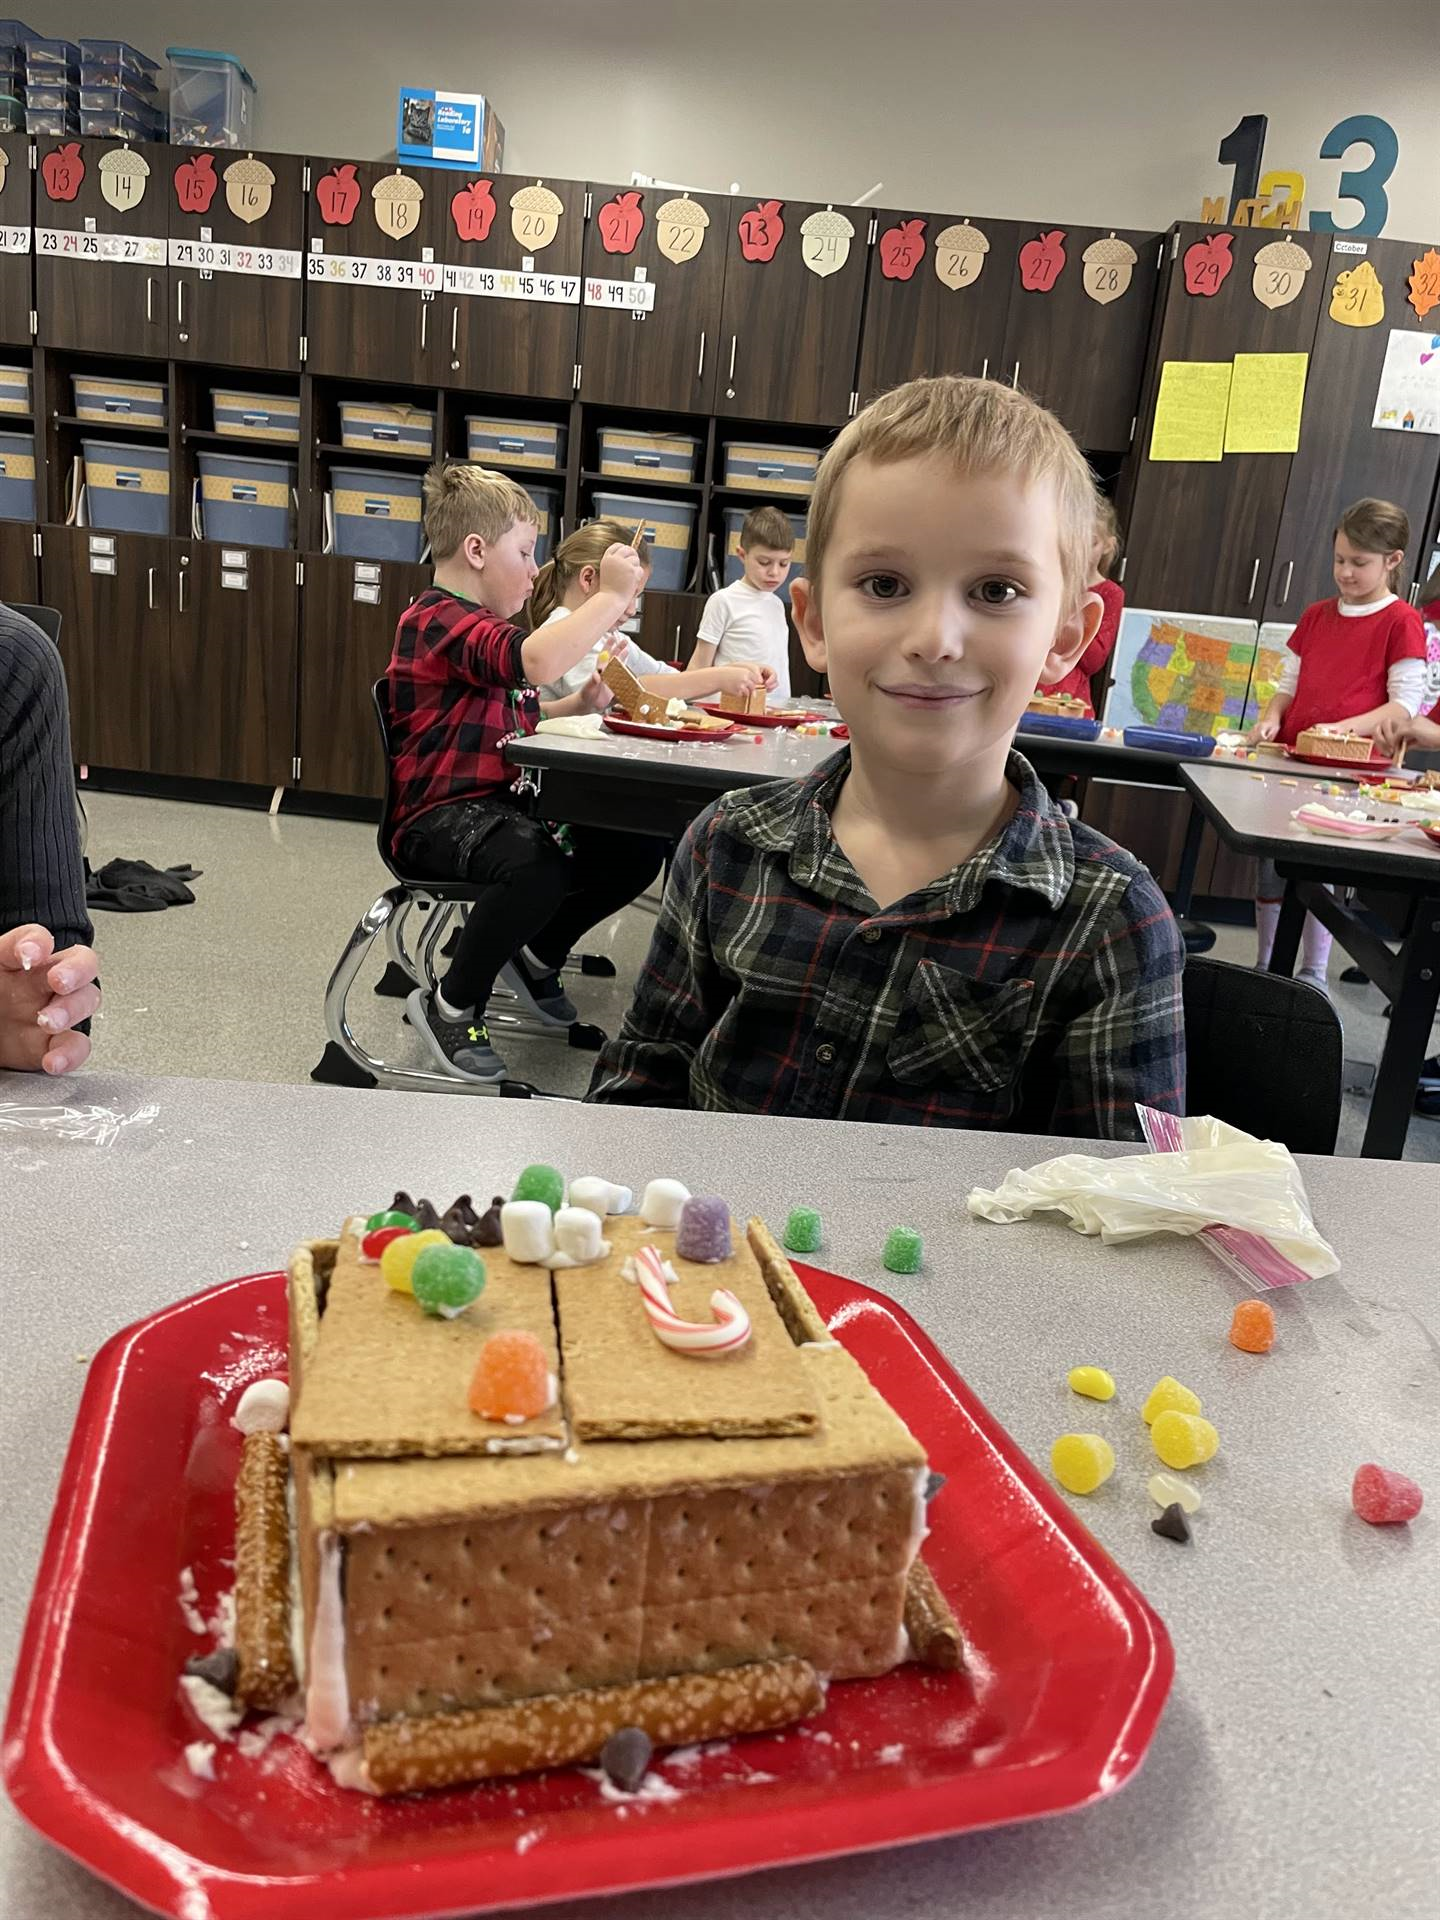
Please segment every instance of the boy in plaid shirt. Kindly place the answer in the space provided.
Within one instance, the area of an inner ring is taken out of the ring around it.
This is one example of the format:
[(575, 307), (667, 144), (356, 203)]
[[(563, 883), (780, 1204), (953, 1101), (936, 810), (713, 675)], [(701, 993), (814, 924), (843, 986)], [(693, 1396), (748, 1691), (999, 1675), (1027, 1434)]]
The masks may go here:
[[(535, 579), (536, 509), (523, 489), (505, 476), (459, 461), (431, 468), (424, 485), (425, 526), (434, 559), (434, 584), (408, 608), (399, 623), (388, 675), (395, 853), (404, 872), (419, 877), (468, 880), (484, 888), (472, 906), (451, 966), (435, 996), (417, 988), (406, 1001), (412, 1026), (443, 1070), (463, 1079), (497, 1083), (508, 1071), (489, 1038), (483, 1015), (500, 968), (507, 965), (532, 1005), (555, 1021), (576, 1020), (557, 973), (572, 945), (590, 928), (625, 906), (654, 879), (664, 850), (653, 840), (591, 828), (571, 828), (568, 854), (514, 792), (517, 776), (502, 758), (507, 739), (534, 730), (540, 716), (537, 687), (568, 672), (621, 617), (644, 580), (644, 566), (633, 547), (614, 543), (601, 558), (597, 589), (583, 607), (527, 636), (512, 623)], [(596, 674), (577, 691), (547, 706), (551, 714), (600, 710), (610, 697)]]
[(1058, 420), (1022, 393), (989, 381), (945, 377), (915, 381), (878, 399), (841, 433), (820, 466), (807, 529), (807, 578), (792, 584), (792, 604), (807, 659), (828, 677), (852, 743), (806, 778), (728, 793), (696, 819), (680, 846), (632, 1011), (598, 1062), (588, 1098), (608, 1102), (1139, 1138), (1134, 1103), (1183, 1112), (1182, 941), (1157, 884), (1132, 856), (1060, 812), (1011, 740), (1036, 685), (1059, 681), (1093, 638), (1103, 607), (1087, 586), (1096, 501), (1088, 466)]

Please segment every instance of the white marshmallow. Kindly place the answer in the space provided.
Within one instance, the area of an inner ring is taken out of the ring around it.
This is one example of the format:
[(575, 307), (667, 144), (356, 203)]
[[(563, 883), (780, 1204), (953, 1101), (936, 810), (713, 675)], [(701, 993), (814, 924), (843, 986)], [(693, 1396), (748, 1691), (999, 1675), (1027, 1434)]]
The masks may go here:
[(288, 1424), (290, 1395), (287, 1383), (275, 1377), (253, 1382), (244, 1390), (230, 1424), (246, 1436), (259, 1432), (282, 1433)]
[(678, 1181), (670, 1179), (657, 1179), (649, 1182), (642, 1197), (640, 1210), (642, 1219), (646, 1224), (662, 1228), (673, 1228), (678, 1225), (684, 1203), (691, 1197), (688, 1189)]
[(545, 1264), (553, 1250), (553, 1217), (548, 1206), (542, 1201), (509, 1201), (500, 1208), (500, 1221), (504, 1251), (514, 1262), (527, 1264)]
[(571, 1208), (587, 1208), (601, 1218), (627, 1212), (633, 1202), (633, 1195), (630, 1189), (594, 1176), (586, 1176), (569, 1183), (568, 1204)]
[(561, 1208), (554, 1217), (555, 1252), (549, 1256), (547, 1263), (552, 1269), (589, 1264), (601, 1258), (610, 1251), (610, 1244), (602, 1236), (601, 1219), (585, 1205)]

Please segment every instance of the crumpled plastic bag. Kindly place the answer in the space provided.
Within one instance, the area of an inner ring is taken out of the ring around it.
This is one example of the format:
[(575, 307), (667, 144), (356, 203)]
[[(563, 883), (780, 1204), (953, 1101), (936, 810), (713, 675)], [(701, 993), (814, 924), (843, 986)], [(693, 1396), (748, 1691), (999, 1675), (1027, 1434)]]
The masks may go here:
[(96, 1105), (80, 1106), (29, 1106), (22, 1103), (0, 1103), (0, 1128), (49, 1132), (61, 1138), (79, 1140), (102, 1146), (111, 1146), (123, 1130), (134, 1125), (149, 1125), (159, 1114), (158, 1104), (147, 1104), (126, 1113)]
[(545, 717), (536, 726), (535, 733), (587, 739), (598, 739), (603, 737), (602, 715), (597, 713)]
[(1013, 1169), (996, 1190), (974, 1189), (966, 1199), (970, 1213), (998, 1224), (1016, 1222), (1046, 1211), (1060, 1211), (1078, 1231), (1116, 1245), (1164, 1231), (1191, 1236), (1218, 1225), (1258, 1235), (1310, 1279), (1337, 1273), (1340, 1260), (1316, 1229), (1299, 1169), (1284, 1144), (1258, 1139), (1212, 1116), (1196, 1116), (1183, 1121), (1184, 1150), (1105, 1158), (1083, 1153), (1064, 1154), (1026, 1170)]

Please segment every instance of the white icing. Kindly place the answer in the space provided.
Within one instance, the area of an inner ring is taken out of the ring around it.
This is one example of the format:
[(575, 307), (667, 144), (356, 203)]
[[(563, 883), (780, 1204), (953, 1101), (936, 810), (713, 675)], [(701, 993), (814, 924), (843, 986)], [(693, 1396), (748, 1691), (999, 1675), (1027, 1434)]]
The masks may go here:
[(196, 1778), (211, 1781), (215, 1779), (214, 1766), (215, 1744), (211, 1742), (197, 1741), (185, 1745), (184, 1756), (187, 1767)]
[(181, 1569), (179, 1580), (178, 1603), (187, 1626), (192, 1633), (203, 1636), (207, 1630), (205, 1621), (198, 1608), (198, 1592), (192, 1569), (188, 1565)]
[(640, 1207), (641, 1219), (648, 1225), (671, 1229), (677, 1225), (685, 1202), (691, 1197), (689, 1191), (681, 1182), (670, 1179), (657, 1179), (649, 1182), (644, 1191)]
[(633, 1195), (630, 1189), (596, 1176), (584, 1176), (569, 1184), (568, 1205), (572, 1208), (586, 1208), (601, 1218), (628, 1212), (633, 1203)]
[(570, 1267), (590, 1264), (610, 1253), (610, 1243), (603, 1238), (601, 1217), (592, 1209), (580, 1206), (568, 1206), (555, 1213), (553, 1224), (555, 1252), (548, 1256), (546, 1264), (553, 1268)]
[(306, 1700), (306, 1733), (320, 1752), (341, 1745), (349, 1729), (350, 1713), (345, 1660), (345, 1626), (341, 1589), (342, 1545), (334, 1533), (321, 1533), (318, 1544), (319, 1562), (315, 1619), (311, 1637)]
[(244, 1390), (230, 1424), (245, 1435), (261, 1432), (280, 1433), (288, 1426), (290, 1396), (288, 1384), (276, 1377), (254, 1381)]
[(362, 1746), (342, 1749), (329, 1755), (326, 1762), (337, 1785), (345, 1789), (371, 1794), (376, 1792), (366, 1770)]
[(228, 1740), (243, 1718), (243, 1710), (224, 1692), (199, 1675), (181, 1675), (180, 1689), (196, 1719), (219, 1740)]
[(548, 1206), (539, 1201), (509, 1201), (500, 1208), (500, 1223), (504, 1249), (509, 1258), (519, 1264), (544, 1264), (554, 1249), (554, 1219)]
[(215, 1612), (206, 1624), (208, 1632), (214, 1637), (220, 1648), (233, 1648), (235, 1644), (235, 1631), (236, 1613), (234, 1593), (232, 1589), (218, 1596)]
[(286, 1492), (289, 1544), (289, 1633), (293, 1667), (297, 1681), (303, 1688), (306, 1670), (303, 1595), (300, 1576), (299, 1553), (299, 1531), (296, 1521), (294, 1475), (287, 1479)]

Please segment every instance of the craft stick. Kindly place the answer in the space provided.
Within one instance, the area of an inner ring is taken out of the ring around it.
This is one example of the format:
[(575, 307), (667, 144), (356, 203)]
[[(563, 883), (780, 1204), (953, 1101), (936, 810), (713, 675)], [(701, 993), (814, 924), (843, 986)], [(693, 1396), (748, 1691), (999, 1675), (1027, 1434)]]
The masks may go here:
[(913, 1658), (918, 1664), (950, 1671), (958, 1670), (963, 1665), (963, 1645), (960, 1631), (949, 1606), (925, 1563), (918, 1556), (913, 1562), (908, 1576), (904, 1612), (904, 1625), (910, 1640)]
[(287, 1455), (276, 1434), (261, 1431), (246, 1437), (236, 1485), (235, 1626), (238, 1661), (237, 1696), (252, 1706), (277, 1709), (295, 1686), (289, 1627), (290, 1593), (289, 1523), (286, 1493), (289, 1468)]

